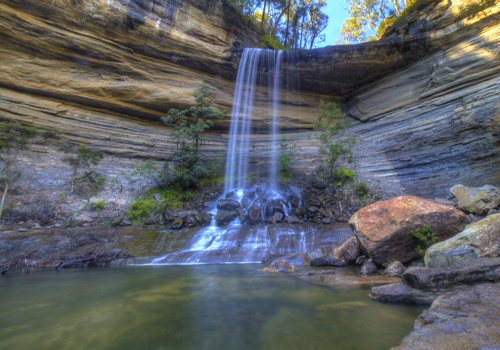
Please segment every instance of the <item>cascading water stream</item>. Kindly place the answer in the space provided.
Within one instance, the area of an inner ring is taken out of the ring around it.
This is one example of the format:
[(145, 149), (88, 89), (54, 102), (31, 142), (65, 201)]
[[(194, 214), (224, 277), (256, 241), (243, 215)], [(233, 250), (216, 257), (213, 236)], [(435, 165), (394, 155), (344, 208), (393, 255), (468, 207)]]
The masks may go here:
[[(238, 70), (231, 119), (225, 175), (225, 191), (221, 199), (225, 198), (225, 193), (235, 191), (231, 198), (241, 203), (247, 202), (246, 207), (262, 200), (267, 200), (267, 205), (261, 206), (261, 219), (265, 219), (279, 211), (286, 217), (292, 208), (285, 200), (284, 193), (280, 193), (277, 186), (278, 170), (277, 160), (278, 156), (277, 137), (279, 133), (278, 124), (283, 76), (282, 71), (283, 51), (278, 51), (263, 49), (244, 49)], [(187, 249), (155, 259), (151, 264), (178, 263), (238, 262), (259, 262), (269, 249), (283, 253), (300, 251), (305, 252), (307, 248), (311, 248), (315, 238), (310, 234), (306, 235), (304, 228), (289, 229), (291, 228), (265, 227), (241, 225), (238, 218), (225, 227), (216, 227), (216, 221), (213, 217), (211, 225), (198, 231), (190, 241)], [(270, 185), (259, 197), (255, 187), (251, 190), (245, 180), (249, 170), (249, 153), (255, 95), (257, 88), (261, 94), (267, 82), (268, 111), (272, 112), (269, 129), (270, 154), (268, 173)], [(287, 191), (288, 195), (296, 196), (299, 190), (291, 187)], [(253, 193), (252, 200), (242, 198), (249, 191)], [(216, 203), (209, 213), (213, 215), (217, 214)], [(289, 78), (286, 74), (286, 87), (290, 86)], [(295, 83), (292, 78), (292, 89)], [(287, 61), (291, 58), (287, 54)]]

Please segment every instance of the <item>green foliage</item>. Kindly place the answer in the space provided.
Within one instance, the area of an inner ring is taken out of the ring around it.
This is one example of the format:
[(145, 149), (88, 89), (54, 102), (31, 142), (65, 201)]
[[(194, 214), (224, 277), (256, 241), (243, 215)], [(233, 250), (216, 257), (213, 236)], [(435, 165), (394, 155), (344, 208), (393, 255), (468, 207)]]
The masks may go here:
[(27, 149), (27, 140), (38, 135), (38, 131), (37, 127), (33, 126), (28, 126), (22, 125), (16, 122), (5, 122), (0, 124), (0, 131), (3, 133), (0, 143), (1, 148), (10, 149), (12, 143), (15, 143), (19, 148), (23, 149)]
[(375, 201), (378, 201), (382, 199), (380, 195), (377, 194), (375, 197)]
[(158, 207), (158, 202), (154, 199), (144, 199), (133, 202), (129, 207), (129, 210), (127, 215), (130, 220), (137, 220), (143, 218), (149, 217)]
[(266, 34), (262, 37), (260, 46), (263, 48), (267, 47), (269, 45), (272, 47), (276, 50), (287, 50), (291, 48), (287, 47), (279, 42), (277, 39), (273, 38)]
[(462, 14), (469, 20), (472, 20), (476, 18), (479, 14), (479, 13), (492, 6), (495, 4), (496, 0), (476, 0), (472, 2), (467, 4), (463, 7), (461, 9)]
[(105, 184), (106, 178), (105, 176), (92, 170), (88, 171), (86, 171), (83, 175), (81, 181), (88, 184), (94, 189), (100, 189)]
[(369, 193), (369, 189), (366, 183), (364, 182), (360, 182), (355, 184), (355, 193), (359, 195), (361, 197), (365, 196)]
[(284, 136), (282, 136), (279, 141), (278, 167), (278, 182), (285, 184), (290, 182), (291, 172), (291, 164), (295, 161), (297, 154), (291, 150), (292, 146), (289, 139)]
[(225, 112), (216, 110), (211, 107), (213, 100), (207, 96), (210, 94), (210, 86), (204, 83), (200, 90), (196, 90), (193, 94), (195, 98), (195, 105), (186, 110), (181, 111), (174, 109), (169, 110), (169, 114), (174, 117), (168, 116), (161, 118), (164, 123), (174, 128), (170, 135), (176, 142), (176, 148), (173, 160), (173, 167), (165, 163), (158, 178), (161, 185), (170, 185), (179, 183), (184, 188), (194, 187), (198, 186), (198, 180), (204, 177), (214, 176), (220, 169), (220, 160), (208, 159), (202, 156), (200, 149), (203, 144), (210, 141), (208, 137), (204, 135), (205, 131), (213, 126), (213, 119), (222, 119)]
[[(81, 168), (88, 168), (92, 165), (97, 165), (104, 156), (102, 152), (93, 150), (87, 147), (82, 143), (75, 152), (70, 148), (65, 148), (63, 149), (65, 153), (73, 153), (73, 156), (69, 156), (62, 159), (62, 161), (68, 163), (73, 169), (72, 193), (73, 191), (77, 176), (78, 170)], [(103, 186), (105, 182), (105, 176), (92, 170), (90, 171), (86, 171), (82, 177), (82, 182), (89, 184), (92, 188), (97, 189)]]
[(40, 136), (45, 139), (60, 139), (60, 134), (61, 136), (62, 132), (53, 130), (53, 129), (48, 128), (44, 128), (40, 133)]
[(380, 265), (385, 268), (387, 267), (392, 263), (398, 260), (394, 259), (393, 259), (391, 260), (386, 262)]
[(101, 210), (105, 208), (105, 203), (103, 199), (100, 199), (96, 201), (91, 203), (92, 205), (93, 206), (94, 206), (96, 210)]
[(245, 182), (248, 184), (253, 184), (256, 180), (256, 176), (254, 172), (250, 172), (246, 174), (245, 178)]
[[(346, 0), (349, 6), (347, 10), (350, 17), (343, 22), (340, 37), (344, 43), (366, 42), (380, 39), (388, 27), (392, 25), (407, 14), (416, 2), (420, 2), (423, 0)], [(367, 35), (371, 31), (374, 35)]]
[(431, 230), (431, 229), (429, 225), (425, 225), (421, 228), (416, 230), (412, 230), (410, 231), (410, 235), (414, 237), (420, 242), (424, 245), (422, 249), (419, 244), (415, 250), (421, 255), (424, 256), (427, 249), (431, 246), (437, 241), (438, 237), (437, 238)]
[(320, 114), (316, 122), (315, 128), (320, 132), (318, 138), (320, 142), (319, 153), (324, 155), (327, 164), (320, 166), (320, 170), (328, 181), (333, 179), (342, 181), (351, 180), (357, 174), (341, 167), (338, 163), (351, 159), (353, 155), (352, 150), (356, 142), (355, 138), (346, 136), (347, 129), (351, 124), (343, 115), (339, 107), (333, 102), (324, 103), (322, 100), (320, 103)]

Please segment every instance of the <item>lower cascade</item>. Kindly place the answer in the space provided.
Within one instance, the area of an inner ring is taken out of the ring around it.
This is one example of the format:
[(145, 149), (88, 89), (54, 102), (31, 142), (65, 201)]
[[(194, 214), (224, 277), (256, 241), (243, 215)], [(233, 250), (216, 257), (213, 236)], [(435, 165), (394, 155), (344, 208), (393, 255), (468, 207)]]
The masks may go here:
[[(151, 264), (180, 263), (211, 263), (216, 262), (259, 263), (266, 254), (306, 253), (319, 245), (313, 231), (305, 225), (289, 225), (269, 226), (265, 224), (253, 225), (263, 221), (267, 223), (280, 222), (296, 223), (301, 220), (292, 214), (301, 205), (299, 189), (292, 186), (278, 186), (277, 152), (278, 120), (280, 113), (280, 96), (283, 86), (294, 86), (293, 78), (284, 73), (282, 68), (284, 51), (261, 49), (244, 49), (238, 71), (233, 104), (225, 173), (224, 193), (208, 212), (213, 217), (210, 226), (202, 229), (195, 234), (183, 250), (153, 260)], [(267, 85), (267, 92), (272, 121), (269, 133), (270, 150), (268, 171), (269, 183), (264, 186), (252, 186), (248, 185), (250, 137), (252, 128), (251, 122), (257, 85)], [(287, 53), (286, 58), (287, 62), (293, 62), (293, 54)]]

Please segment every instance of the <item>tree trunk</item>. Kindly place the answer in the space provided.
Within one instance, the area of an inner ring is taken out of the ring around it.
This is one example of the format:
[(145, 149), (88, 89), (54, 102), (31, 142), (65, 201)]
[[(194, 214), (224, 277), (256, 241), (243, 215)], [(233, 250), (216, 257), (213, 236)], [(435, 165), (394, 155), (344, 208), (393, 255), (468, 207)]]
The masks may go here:
[(267, 0), (264, 0), (264, 3), (262, 17), (261, 25), (262, 27), (264, 26), (264, 22), (266, 10)]
[(392, 0), (393, 3), (395, 7), (398, 17), (402, 16), (401, 15), (400, 9), (399, 6), (398, 0)]
[(288, 45), (289, 29), (290, 11), (291, 0), (288, 1), (287, 14), (287, 23), (286, 30), (285, 41), (285, 45)]

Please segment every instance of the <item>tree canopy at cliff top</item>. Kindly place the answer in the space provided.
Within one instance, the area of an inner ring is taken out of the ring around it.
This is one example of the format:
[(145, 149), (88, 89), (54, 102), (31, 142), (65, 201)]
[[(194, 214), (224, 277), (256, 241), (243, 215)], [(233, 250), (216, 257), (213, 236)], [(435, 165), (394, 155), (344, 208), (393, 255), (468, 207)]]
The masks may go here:
[[(264, 29), (267, 33), (262, 44), (269, 44), (278, 49), (310, 49), (318, 46), (325, 41), (325, 31), (331, 30), (332, 24), (328, 25), (329, 17), (325, 12), (328, 0), (227, 0), (228, 3), (239, 10), (256, 24)], [(333, 24), (334, 26), (341, 26), (340, 37), (336, 42), (345, 44), (358, 43), (379, 39), (388, 27), (394, 23), (415, 0), (346, 0), (342, 7), (347, 11), (349, 18), (345, 19), (343, 23)]]

